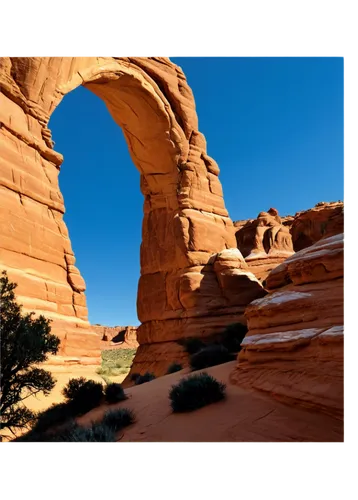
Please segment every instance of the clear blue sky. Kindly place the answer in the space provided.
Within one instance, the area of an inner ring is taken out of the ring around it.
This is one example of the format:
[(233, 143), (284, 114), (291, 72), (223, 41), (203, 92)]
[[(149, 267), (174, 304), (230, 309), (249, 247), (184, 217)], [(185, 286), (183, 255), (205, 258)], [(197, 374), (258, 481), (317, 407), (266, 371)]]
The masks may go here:
[[(273, 206), (284, 216), (311, 207), (320, 201), (343, 200), (343, 58), (172, 58), (173, 62), (181, 66), (194, 93), (199, 120), (199, 129), (207, 136), (208, 154), (218, 161), (226, 206), (233, 220), (251, 218)], [(139, 252), (141, 233), (143, 198), (139, 188), (139, 175), (131, 160), (122, 132), (112, 119), (102, 101), (89, 91), (81, 87), (66, 96), (51, 117), (50, 123), (56, 150), (62, 153), (65, 159), (59, 177), (66, 208), (65, 216), (78, 266), (87, 284), (87, 299), (90, 322), (108, 325), (138, 324), (136, 312), (136, 295), (139, 276)]]

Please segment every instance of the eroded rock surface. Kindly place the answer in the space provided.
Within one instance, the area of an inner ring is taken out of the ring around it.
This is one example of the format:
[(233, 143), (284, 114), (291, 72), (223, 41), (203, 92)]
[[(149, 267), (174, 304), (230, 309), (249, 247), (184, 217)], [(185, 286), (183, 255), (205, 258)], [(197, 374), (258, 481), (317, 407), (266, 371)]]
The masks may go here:
[(0, 269), (7, 269), (10, 279), (18, 283), (18, 298), (26, 310), (33, 310), (53, 320), (52, 331), (62, 339), (57, 362), (100, 363), (100, 339), (88, 322), (84, 280), (76, 266), (70, 239), (63, 217), (65, 207), (58, 180), (63, 157), (53, 149), (53, 143), (48, 125), (51, 114), (68, 92), (80, 85), (84, 85), (104, 101), (113, 119), (123, 130), (133, 162), (140, 173), (140, 188), (144, 198), (144, 213), (140, 262), (141, 272), (138, 293), (138, 316), (142, 325), (138, 331), (139, 348), (138, 356), (151, 353), (154, 365), (160, 344), (170, 350), (168, 343), (189, 334), (201, 335), (212, 329), (221, 328), (242, 313), (247, 302), (263, 293), (257, 281), (232, 260), (220, 270), (219, 257), (215, 270), (213, 255), (236, 247), (234, 228), (224, 204), (218, 166), (208, 155), (205, 138), (199, 130), (193, 95), (182, 70), (166, 58), (101, 58), (42, 57), (19, 58), (1, 57), (0, 62), (0, 222)]
[[(181, 338), (196, 337), (206, 338), (212, 334), (221, 332), (226, 325), (237, 322), (245, 322), (244, 312), (246, 307), (254, 298), (263, 297), (267, 293), (263, 288), (259, 280), (250, 272), (247, 264), (238, 249), (232, 248), (212, 255), (207, 266), (194, 266), (189, 269), (182, 270), (173, 281), (173, 300), (178, 300), (185, 311), (180, 313), (176, 319), (168, 316), (166, 321), (158, 321), (143, 323), (138, 329), (138, 337), (139, 347), (135, 356), (131, 372), (144, 373), (151, 370), (158, 376), (164, 375), (172, 362), (176, 362), (186, 365), (188, 360), (183, 348), (178, 342)], [(192, 314), (195, 306), (196, 315)], [(143, 297), (144, 304), (147, 298)], [(139, 294), (139, 304), (141, 299)]]
[(289, 229), (291, 219), (286, 217), (283, 222), (276, 209), (271, 208), (266, 212), (261, 212), (256, 219), (251, 219), (247, 221), (239, 221), (235, 222), (237, 245), (250, 269), (260, 281), (264, 281), (269, 272), (282, 262), (288, 257), (294, 253), (293, 248), (291, 235)]
[(343, 418), (343, 233), (334, 236), (322, 239), (313, 245), (294, 254), (270, 273), (266, 280), (266, 285), (270, 293), (264, 297), (253, 301), (246, 310), (245, 314), (249, 330), (243, 342), (236, 369), (232, 376), (232, 380), (242, 386), (248, 386), (267, 393), (282, 400), (321, 410)]
[(137, 349), (139, 345), (137, 339), (137, 327), (131, 326), (118, 326), (110, 327), (96, 324), (91, 326), (100, 337), (100, 346), (101, 350), (110, 349)]
[(290, 229), (292, 236), (294, 250), (297, 251), (304, 249), (325, 237), (332, 236), (338, 234), (343, 233), (344, 229), (344, 205), (342, 201), (328, 203), (324, 202), (318, 203), (314, 208), (297, 213), (292, 224)]

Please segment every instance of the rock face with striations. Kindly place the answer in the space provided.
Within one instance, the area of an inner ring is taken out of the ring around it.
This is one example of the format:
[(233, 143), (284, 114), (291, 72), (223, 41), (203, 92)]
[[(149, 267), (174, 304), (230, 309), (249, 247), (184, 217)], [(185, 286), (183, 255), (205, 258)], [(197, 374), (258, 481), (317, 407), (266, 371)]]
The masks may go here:
[(293, 249), (292, 240), (289, 229), (290, 219), (286, 218), (284, 224), (276, 209), (271, 208), (266, 212), (261, 212), (256, 219), (245, 221), (239, 221), (235, 222), (237, 246), (249, 267), (250, 271), (261, 281), (265, 279), (269, 272), (294, 253)]
[(343, 418), (343, 233), (320, 240), (313, 245), (296, 253), (272, 271), (265, 281), (270, 293), (261, 299), (255, 300), (247, 307), (245, 314), (249, 330), (243, 342), (238, 365), (232, 376), (233, 382), (262, 391), (287, 402), (314, 408)]
[(100, 343), (101, 350), (112, 349), (137, 349), (139, 345), (137, 339), (137, 327), (131, 326), (117, 326), (111, 327), (99, 325), (91, 325), (94, 330), (100, 337), (101, 345)]
[(290, 230), (292, 235), (294, 250), (297, 251), (304, 249), (318, 241), (322, 238), (339, 234), (344, 232), (344, 205), (342, 201), (328, 203), (320, 202), (314, 208), (297, 213), (291, 226)]
[(62, 340), (57, 362), (100, 363), (100, 338), (88, 322), (84, 280), (75, 264), (75, 258), (67, 228), (63, 218), (65, 206), (58, 182), (63, 156), (54, 150), (48, 123), (52, 113), (66, 94), (82, 84), (102, 99), (114, 120), (123, 130), (133, 162), (140, 173), (140, 188), (144, 198), (144, 211), (140, 260), (141, 274), (138, 290), (138, 315), (141, 325), (138, 330), (139, 349), (132, 368), (140, 372), (146, 369), (143, 359), (151, 359), (152, 370), (160, 375), (179, 354), (176, 340), (189, 335), (201, 336), (221, 328), (243, 314), (246, 304), (264, 293), (261, 286), (242, 261), (241, 256), (229, 249), (236, 249), (234, 228), (224, 204), (218, 165), (207, 153), (205, 137), (199, 130), (193, 95), (182, 70), (167, 58), (107, 57), (65, 58), (51, 57), (0, 57), (0, 269), (7, 269), (10, 279), (18, 283), (18, 298), (26, 310), (33, 310), (53, 320), (52, 330)]

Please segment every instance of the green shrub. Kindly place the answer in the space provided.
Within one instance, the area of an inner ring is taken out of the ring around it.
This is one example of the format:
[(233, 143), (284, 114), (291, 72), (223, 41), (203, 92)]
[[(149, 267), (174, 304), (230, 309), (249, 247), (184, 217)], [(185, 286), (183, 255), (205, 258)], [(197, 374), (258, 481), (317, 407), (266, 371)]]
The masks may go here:
[(236, 356), (230, 353), (224, 346), (220, 345), (209, 345), (191, 356), (190, 359), (190, 365), (192, 370), (197, 370), (217, 365), (222, 364), (235, 359)]
[(202, 373), (197, 375), (192, 375), (182, 380), (176, 385), (171, 388), (169, 396), (173, 412), (189, 412), (219, 401), (225, 398), (225, 385), (219, 382), (207, 373)]
[(23, 442), (116, 442), (114, 429), (102, 423), (95, 423), (88, 427), (79, 426), (75, 421), (69, 421), (66, 426), (62, 427), (51, 432), (39, 432), (31, 431), (26, 434), (15, 439), (14, 441)]
[(38, 433), (43, 433), (54, 427), (64, 424), (67, 421), (75, 417), (77, 413), (73, 404), (69, 403), (57, 403), (59, 404), (54, 404), (47, 409), (37, 414), (35, 423), (32, 429), (33, 432)]
[(154, 374), (150, 372), (147, 372), (143, 375), (139, 375), (135, 380), (135, 385), (140, 385), (144, 383), (148, 382), (156, 378)]
[(103, 399), (103, 386), (101, 383), (91, 380), (87, 380), (82, 377), (75, 379), (71, 379), (62, 391), (65, 397), (74, 407), (77, 415), (83, 414), (100, 405)]
[(111, 410), (106, 412), (101, 423), (111, 428), (116, 432), (129, 425), (133, 423), (135, 419), (133, 412), (131, 410), (124, 408), (119, 408), (121, 409)]
[(181, 370), (183, 369), (183, 366), (180, 364), (174, 362), (168, 367), (167, 374), (171, 374)]
[(190, 355), (194, 354), (207, 345), (200, 339), (195, 337), (191, 338), (188, 338), (182, 339), (178, 342), (185, 348), (183, 349)]
[(241, 344), (248, 330), (247, 326), (241, 323), (233, 323), (235, 324), (228, 325), (219, 337), (218, 342), (226, 348), (227, 348), (229, 352), (233, 352), (238, 353), (241, 349)]
[(117, 383), (111, 383), (106, 386), (105, 391), (105, 396), (107, 403), (111, 404), (119, 402), (124, 400), (128, 398), (127, 397), (125, 393), (121, 384)]

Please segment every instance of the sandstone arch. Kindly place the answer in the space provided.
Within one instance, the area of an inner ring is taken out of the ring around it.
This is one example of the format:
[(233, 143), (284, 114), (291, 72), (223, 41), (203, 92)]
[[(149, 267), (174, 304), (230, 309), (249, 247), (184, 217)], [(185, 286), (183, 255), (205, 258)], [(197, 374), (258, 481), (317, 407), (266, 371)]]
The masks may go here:
[(264, 293), (260, 284), (247, 270), (247, 266), (237, 249), (233, 225), (224, 204), (218, 165), (207, 155), (205, 138), (199, 131), (193, 95), (181, 69), (166, 58), (0, 58), (0, 155), (1, 223), (0, 264), (18, 284), (19, 298), (25, 308), (41, 312), (53, 319), (53, 328), (62, 340), (59, 360), (92, 363), (99, 359), (99, 339), (88, 323), (84, 282), (76, 265), (67, 229), (63, 221), (64, 203), (58, 184), (58, 176), (63, 159), (54, 149), (48, 124), (51, 114), (64, 96), (79, 85), (84, 85), (103, 100), (116, 123), (122, 127), (134, 163), (141, 175), (141, 190), (144, 196), (144, 213), (141, 250), (141, 276), (138, 289), (138, 316), (142, 324), (137, 335), (140, 345), (136, 361), (140, 367), (149, 365), (159, 373), (174, 358), (178, 358), (180, 348), (174, 341), (184, 336), (208, 334), (241, 316), (247, 303)]

